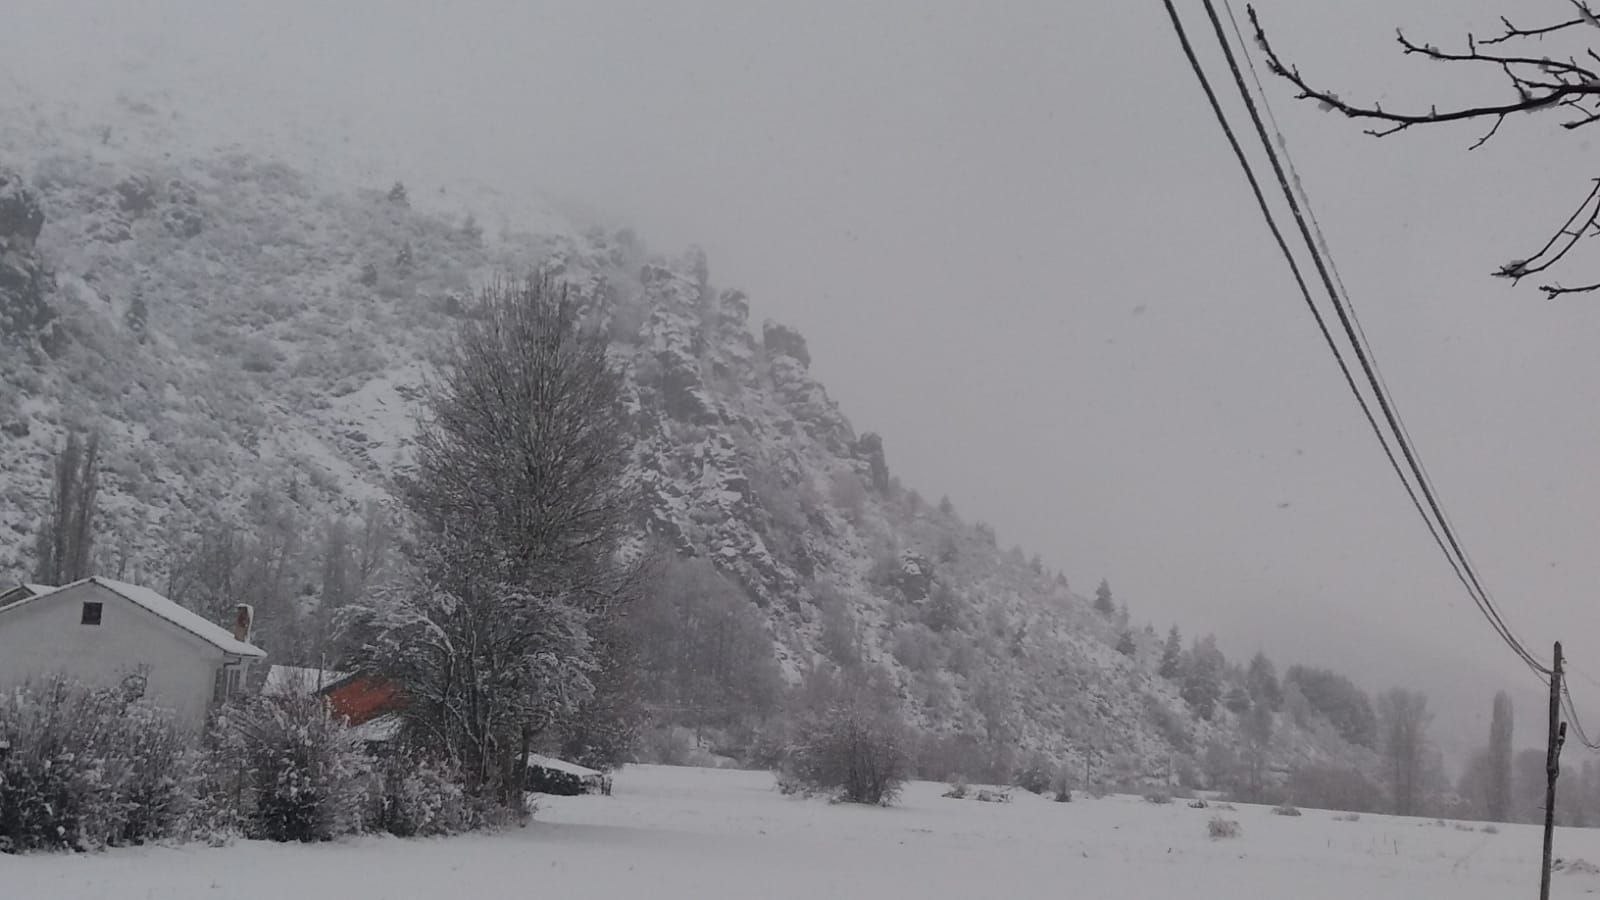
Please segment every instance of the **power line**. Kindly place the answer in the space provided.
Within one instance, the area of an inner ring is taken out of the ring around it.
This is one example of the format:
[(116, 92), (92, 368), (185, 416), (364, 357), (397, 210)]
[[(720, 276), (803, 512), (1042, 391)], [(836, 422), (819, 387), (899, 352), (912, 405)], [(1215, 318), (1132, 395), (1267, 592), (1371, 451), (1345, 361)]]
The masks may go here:
[[(1327, 345), (1392, 467), (1434, 540), (1476, 606), (1504, 642), (1537, 673), (1548, 674), (1548, 669), (1538, 662), (1510, 630), (1483, 589), (1442, 514), (1441, 507), (1422, 474), (1396, 415), (1381, 387), (1372, 364), (1335, 289), (1269, 139), (1212, 3), (1205, 0), (1206, 8), (1260, 137), (1326, 289), (1334, 300), (1337, 313), (1386, 420), (1424, 495), (1421, 499), (1402, 468), (1386, 435), (1357, 383), (1314, 298), (1267, 201), (1265, 193), (1200, 62), (1172, 0), (1163, 0), (1182, 48), (1249, 183), (1264, 218)], [(1425, 498), (1434, 515), (1430, 517), (1421, 500)]]
[(1319, 251), (1294, 191), (1290, 186), (1278, 152), (1267, 133), (1253, 96), (1250, 92), (1212, 0), (1202, 1), (1255, 128), (1321, 279), (1369, 385), (1421, 492), (1439, 526), (1437, 534), (1442, 534), (1460, 563), (1458, 574), (1463, 574), (1476, 604), (1505, 642), (1534, 670), (1544, 674), (1549, 672), (1519, 640), (1493, 604), (1455, 533), (1407, 436), (1407, 432), (1379, 377), (1369, 351), (1355, 329), (1349, 312), (1333, 282), (1324, 253)]
[[(1276, 151), (1265, 133), (1248, 87), (1244, 84), (1229, 43), (1210, 0), (1204, 2), (1245, 104), (1249, 107), (1262, 142), (1278, 174), (1280, 185), (1296, 214), (1304, 238), (1320, 268), (1324, 263), (1323, 281), (1337, 308), (1348, 311), (1346, 333), (1365, 366), (1370, 383), (1381, 404), (1387, 401), (1386, 412), (1393, 410), (1389, 421), (1404, 449), (1415, 445), (1377, 361), (1348, 290), (1339, 271), (1275, 114), (1230, 0), (1223, 0), (1232, 28), (1277, 141)], [(1407, 459), (1444, 532), (1459, 555), (1462, 568), (1479, 593), (1468, 593), (1516, 654), (1542, 678), (1548, 675), (1548, 668), (1539, 663), (1500, 614), (1476, 576), (1472, 562), (1454, 536), (1454, 525), (1442, 506), (1433, 500), (1438, 495), (1422, 457), (1406, 452)], [(1290, 176), (1286, 179), (1276, 160), (1279, 149)], [(1299, 206), (1303, 208), (1312, 233), (1306, 233), (1306, 222), (1299, 219)]]
[[(1212, 0), (1201, 0), (1234, 78), (1234, 82), (1243, 97), (1259, 139), (1285, 196), (1300, 232), (1334, 307), (1346, 335), (1384, 416), (1424, 498), (1438, 523), (1438, 528), (1461, 564), (1458, 570), (1470, 581), (1469, 592), (1478, 608), (1515, 653), (1540, 674), (1548, 671), (1517, 637), (1499, 611), (1477, 575), (1450, 522), (1411, 443), (1402, 420), (1376, 370), (1376, 362), (1358, 334), (1346, 303), (1342, 300), (1330, 274), (1330, 264), (1325, 258), (1326, 250), (1318, 251), (1317, 242), (1307, 226), (1301, 207), (1278, 156), (1278, 148), (1273, 146), (1240, 67)], [(1286, 146), (1282, 154), (1288, 157)]]

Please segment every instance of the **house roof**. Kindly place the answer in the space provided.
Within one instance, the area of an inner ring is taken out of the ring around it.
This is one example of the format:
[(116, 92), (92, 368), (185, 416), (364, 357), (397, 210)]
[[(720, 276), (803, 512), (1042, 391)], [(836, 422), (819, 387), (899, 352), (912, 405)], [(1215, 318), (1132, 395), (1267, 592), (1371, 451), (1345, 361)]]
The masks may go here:
[(399, 733), (403, 724), (403, 718), (398, 713), (386, 713), (360, 724), (352, 726), (352, 733), (359, 741), (378, 743), (393, 740)]
[(268, 670), (261, 692), (265, 696), (310, 696), (349, 677), (349, 673), (315, 668), (283, 665), (271, 665)]
[(601, 772), (559, 759), (538, 754), (529, 754), (527, 765), (564, 773), (581, 779), (599, 777), (604, 777)]
[(0, 608), (2, 614), (85, 584), (92, 584), (114, 593), (175, 626), (196, 636), (231, 655), (262, 658), (267, 655), (265, 651), (249, 643), (237, 640), (230, 631), (209, 621), (152, 590), (127, 583), (99, 577), (91, 577), (62, 586), (25, 585), (31, 595)]
[(16, 587), (0, 592), (0, 607), (5, 607), (21, 601), (54, 590), (50, 586), (36, 584), (25, 583)]

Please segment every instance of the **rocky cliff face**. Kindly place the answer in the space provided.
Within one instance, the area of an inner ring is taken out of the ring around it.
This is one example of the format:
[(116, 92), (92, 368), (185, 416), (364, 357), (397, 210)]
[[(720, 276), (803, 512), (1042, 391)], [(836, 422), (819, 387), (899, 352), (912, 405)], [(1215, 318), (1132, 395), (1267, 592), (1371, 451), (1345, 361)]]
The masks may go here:
[[(238, 153), (185, 160), (113, 157), (56, 140), (51, 150), (1, 160), (0, 209), (0, 578), (25, 576), (34, 524), (47, 502), (46, 463), (67, 428), (93, 424), (104, 431), (103, 566), (159, 585), (176, 547), (214, 513), (235, 514), (264, 489), (313, 517), (352, 512), (362, 501), (385, 498), (393, 475), (406, 466), (415, 395), (431, 347), (453, 327), (476, 283), (538, 265), (552, 268), (590, 300), (627, 371), (639, 471), (652, 500), (639, 532), (714, 563), (738, 581), (768, 618), (782, 663), (792, 676), (820, 660), (878, 662), (891, 669), (909, 710), (927, 728), (1101, 766), (1121, 778), (1163, 778), (1212, 739), (1235, 742), (1233, 713), (1195, 719), (1170, 683), (1154, 674), (1159, 641), (1137, 627), (1133, 654), (1112, 649), (1128, 623), (1093, 611), (1060, 574), (996, 545), (992, 529), (964, 521), (948, 503), (931, 503), (892, 476), (892, 451), (873, 433), (858, 433), (810, 372), (804, 337), (777, 323), (752, 324), (746, 296), (714, 286), (704, 254), (652, 258), (630, 234), (566, 228), (487, 235), (472, 221), (419, 211), (384, 190), (351, 190), (321, 184), (288, 166)], [(1327, 757), (1344, 749), (1294, 729), (1281, 740), (1281, 757)]]

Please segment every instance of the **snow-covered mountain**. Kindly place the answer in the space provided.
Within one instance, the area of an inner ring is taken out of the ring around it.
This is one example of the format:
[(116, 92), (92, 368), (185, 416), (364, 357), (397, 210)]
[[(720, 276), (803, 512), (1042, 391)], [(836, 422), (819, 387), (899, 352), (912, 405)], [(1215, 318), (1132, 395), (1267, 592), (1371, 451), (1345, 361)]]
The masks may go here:
[[(168, 155), (165, 112), (130, 100), (116, 126), (83, 126), (57, 112), (10, 110), (0, 144), (0, 578), (27, 575), (35, 523), (48, 501), (48, 463), (68, 429), (95, 426), (103, 433), (102, 553), (158, 584), (178, 544), (213, 514), (236, 515), (253, 495), (273, 491), (314, 520), (384, 498), (407, 460), (416, 394), (431, 348), (454, 328), (479, 284), (542, 266), (557, 273), (596, 304), (627, 372), (640, 469), (652, 499), (641, 531), (716, 563), (766, 612), (784, 666), (792, 676), (817, 659), (855, 652), (889, 666), (913, 715), (927, 730), (981, 734), (1067, 762), (1087, 758), (1127, 780), (1164, 778), (1211, 743), (1237, 744), (1238, 717), (1220, 704), (1210, 721), (1193, 715), (1173, 683), (1156, 675), (1159, 635), (1093, 609), (1064, 576), (996, 543), (993, 531), (899, 483), (881, 439), (857, 430), (809, 373), (805, 338), (777, 322), (752, 322), (748, 298), (717, 285), (702, 252), (655, 257), (630, 232), (578, 227), (545, 208), (500, 214), (487, 230), (458, 203), (413, 185), (411, 191), (317, 175), (268, 155), (220, 148)], [(1363, 758), (1322, 729), (1282, 728), (1278, 760)], [(1114, 648), (1126, 630), (1135, 638), (1132, 654)]]

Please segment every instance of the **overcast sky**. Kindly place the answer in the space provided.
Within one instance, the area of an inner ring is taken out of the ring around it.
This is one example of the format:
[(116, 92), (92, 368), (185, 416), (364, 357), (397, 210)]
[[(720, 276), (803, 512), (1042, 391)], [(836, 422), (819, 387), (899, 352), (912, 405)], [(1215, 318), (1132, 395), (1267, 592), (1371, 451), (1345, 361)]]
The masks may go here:
[[(537, 190), (611, 222), (631, 224), (658, 250), (703, 245), (718, 283), (748, 290), (755, 313), (794, 324), (809, 338), (815, 371), (860, 429), (883, 434), (891, 467), (909, 485), (952, 500), (1089, 588), (1103, 575), (1140, 620), (1219, 634), (1227, 651), (1338, 665), (1376, 688), (1404, 679), (1429, 690), (1447, 710), (1486, 710), (1496, 682), (1520, 686), (1526, 732), (1538, 717), (1536, 686), (1477, 616), (1403, 495), (1315, 331), (1156, 2), (770, 2), (145, 2), (12, 0), (0, 41), (0, 76), (85, 102), (163, 90), (220, 142), (270, 132), (367, 162), (375, 185), (403, 176), (413, 191), (470, 178), (521, 196)], [(1472, 127), (1372, 140), (1351, 124), (1298, 104), (1275, 82), (1269, 93), (1384, 372), (1460, 534), (1507, 616), (1542, 656), (1561, 637), (1579, 666), (1600, 678), (1595, 596), (1600, 583), (1600, 414), (1600, 299), (1548, 302), (1486, 276), (1497, 263), (1530, 253), (1587, 189), (1589, 140), (1542, 117), (1509, 122), (1498, 140), (1471, 154)], [(1259, 5), (1282, 50), (1344, 95), (1412, 105), (1464, 96), (1450, 68), (1401, 59), (1392, 37), (1397, 24), (1439, 43), (1494, 24), (1504, 4), (1480, 0), (1265, 0)], [(1565, 16), (1565, 2), (1527, 0), (1518, 17)], [(1600, 686), (1580, 679), (1574, 689), (1600, 719)]]

